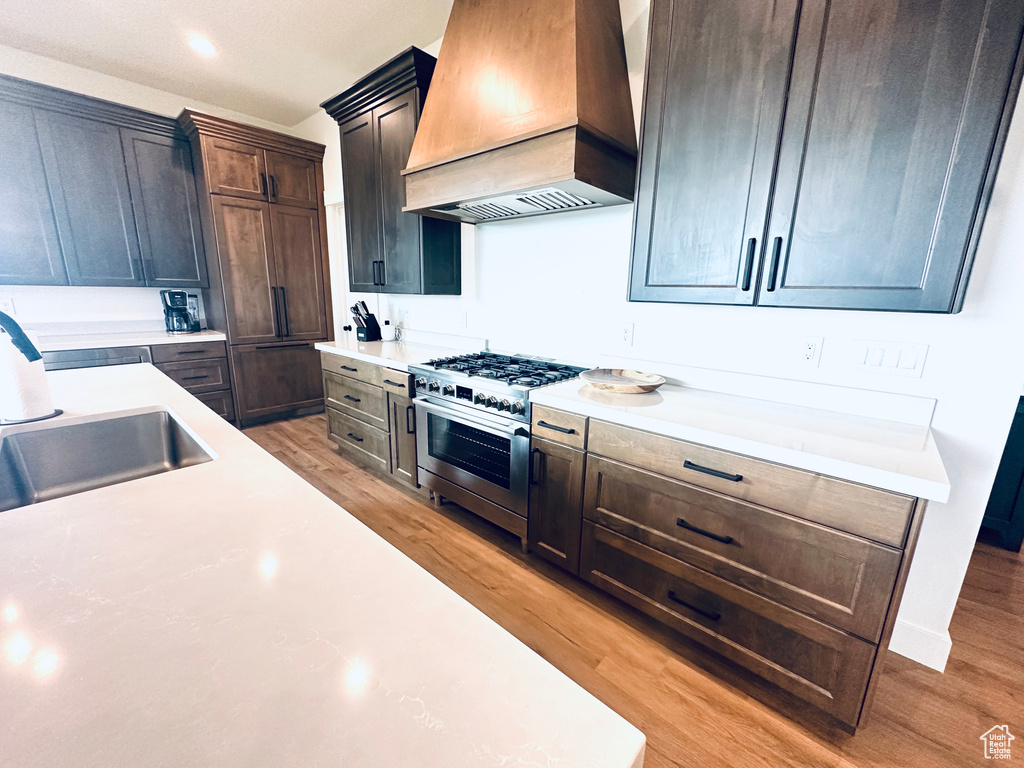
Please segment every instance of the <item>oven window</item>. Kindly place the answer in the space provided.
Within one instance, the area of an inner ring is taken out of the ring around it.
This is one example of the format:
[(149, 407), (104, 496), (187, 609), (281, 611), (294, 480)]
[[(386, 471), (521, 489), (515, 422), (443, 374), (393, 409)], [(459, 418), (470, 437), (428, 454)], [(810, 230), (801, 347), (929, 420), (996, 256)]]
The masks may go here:
[(428, 413), (428, 451), (433, 458), (465, 471), (506, 490), (510, 489), (511, 438), (484, 431), (473, 426)]

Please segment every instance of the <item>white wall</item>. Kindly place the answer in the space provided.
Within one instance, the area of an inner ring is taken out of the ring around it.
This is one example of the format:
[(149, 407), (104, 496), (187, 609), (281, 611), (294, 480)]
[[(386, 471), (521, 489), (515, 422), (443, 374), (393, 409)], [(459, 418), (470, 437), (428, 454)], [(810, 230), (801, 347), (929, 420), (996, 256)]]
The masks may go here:
[[(970, 283), (964, 311), (956, 315), (801, 310), (630, 303), (626, 300), (632, 209), (628, 206), (464, 227), (463, 296), (450, 298), (347, 294), (341, 242), (332, 242), (340, 300), (335, 302), (338, 325), (349, 320), (341, 310), (359, 298), (408, 328), (488, 338), (491, 348), (593, 363), (604, 353), (622, 353), (649, 360), (930, 397), (938, 401), (932, 426), (953, 488), (948, 503), (930, 505), (892, 642), (893, 650), (941, 670), (951, 645), (947, 630), (969, 560), (1024, 376), (1024, 360), (1015, 343), (1024, 325), (1024, 261), (1019, 254), (1024, 237), (1024, 114), (1012, 127)], [(852, 372), (843, 364), (842, 343), (856, 338), (929, 344), (927, 361), (921, 379)], [(639, 122), (648, 10), (645, 0), (621, 0), (622, 15), (637, 126)], [(820, 368), (807, 368), (800, 360), (800, 344), (806, 335), (825, 337)], [(337, 155), (336, 127), (318, 119), (307, 127)], [(635, 322), (635, 345), (627, 350), (616, 341), (624, 322)], [(340, 186), (328, 191), (329, 200), (342, 197)]]
[[(0, 300), (13, 299), (18, 321), (29, 327), (61, 332), (60, 323), (81, 328), (85, 322), (102, 324), (104, 330), (112, 330), (118, 324), (153, 327), (163, 326), (162, 311), (158, 288), (123, 288), (0, 286)], [(0, 73), (34, 81), (175, 118), (185, 106), (279, 131), (290, 132), (289, 128), (190, 99), (186, 96), (169, 93), (0, 45)]]

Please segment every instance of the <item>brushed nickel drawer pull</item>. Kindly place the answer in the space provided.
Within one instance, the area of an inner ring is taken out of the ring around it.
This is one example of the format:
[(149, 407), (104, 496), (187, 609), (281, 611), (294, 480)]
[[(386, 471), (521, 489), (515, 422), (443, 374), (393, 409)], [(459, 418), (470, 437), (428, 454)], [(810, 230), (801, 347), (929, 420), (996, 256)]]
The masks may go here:
[(356, 368), (350, 367), (343, 365), (339, 366), (341, 370), (345, 370), (355, 372), (359, 369)]
[(364, 439), (353, 434), (354, 433), (349, 432), (347, 435), (348, 437), (353, 439), (358, 442), (363, 442)]
[(712, 621), (718, 621), (721, 617), (721, 613), (714, 611), (710, 611), (703, 609), (688, 602), (677, 596), (673, 590), (669, 590), (667, 594), (671, 600)]
[(677, 518), (677, 526), (681, 527), (701, 535), (726, 544), (730, 544), (735, 540), (730, 536), (724, 536), (713, 533), (697, 527), (690, 524), (682, 518)]
[(556, 425), (552, 425), (540, 419), (537, 423), (538, 426), (550, 429), (566, 434), (575, 434), (575, 429), (561, 427)]
[(716, 477), (733, 482), (739, 482), (744, 477), (740, 474), (730, 474), (706, 467), (693, 463), (688, 460), (684, 460), (684, 468), (700, 472)]
[(344, 398), (357, 403), (362, 401), (361, 400), (361, 399), (353, 397), (345, 393)]

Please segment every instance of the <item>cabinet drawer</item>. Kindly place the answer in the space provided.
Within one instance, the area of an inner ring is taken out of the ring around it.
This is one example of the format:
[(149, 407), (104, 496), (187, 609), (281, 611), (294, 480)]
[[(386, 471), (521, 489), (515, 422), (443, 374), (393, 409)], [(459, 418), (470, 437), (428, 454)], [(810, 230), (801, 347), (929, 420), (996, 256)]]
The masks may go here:
[(589, 427), (588, 451), (635, 466), (816, 522), (895, 547), (903, 547), (914, 503), (914, 498), (862, 485), (630, 428), (591, 419)]
[(583, 530), (581, 574), (592, 583), (767, 680), (852, 725), (857, 722), (875, 656), (876, 646), (731, 584), (701, 570), (586, 521)]
[(381, 368), (381, 382), (384, 389), (388, 392), (394, 395), (412, 398), (415, 394), (412, 384), (412, 375), (406, 372), (388, 368)]
[(583, 517), (667, 554), (690, 563), (765, 596), (877, 643), (902, 557), (901, 551), (820, 525), (593, 455), (589, 456)]
[(328, 353), (321, 352), (321, 358), (323, 370), (377, 386), (382, 386), (382, 370), (381, 366), (350, 358)]
[(154, 363), (182, 362), (207, 358), (226, 357), (227, 353), (225, 341), (213, 341), (211, 342), (201, 342), (177, 343), (153, 345), (151, 349), (152, 358)]
[(341, 448), (384, 473), (390, 472), (390, 451), (388, 434), (344, 414), (328, 406), (326, 410), (328, 425), (328, 437)]
[(562, 411), (535, 404), (532, 408), (532, 433), (536, 436), (582, 450), (586, 447), (588, 417)]
[(324, 371), (324, 386), (326, 405), (359, 420), (383, 430), (387, 430), (388, 420), (386, 395), (382, 388)]
[(234, 421), (234, 408), (232, 394), (231, 390), (223, 390), (214, 392), (199, 394), (196, 397), (223, 418), (229, 421)]
[(216, 359), (163, 363), (155, 366), (189, 392), (198, 393), (231, 388), (227, 359), (223, 358)]

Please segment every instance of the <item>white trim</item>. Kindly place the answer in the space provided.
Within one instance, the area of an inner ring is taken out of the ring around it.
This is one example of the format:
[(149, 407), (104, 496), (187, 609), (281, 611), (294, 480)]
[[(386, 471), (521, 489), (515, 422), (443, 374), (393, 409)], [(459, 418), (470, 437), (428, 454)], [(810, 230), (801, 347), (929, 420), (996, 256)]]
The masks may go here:
[(897, 618), (889, 646), (889, 650), (943, 673), (950, 652), (952, 643), (948, 631), (938, 633)]

